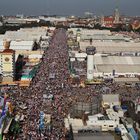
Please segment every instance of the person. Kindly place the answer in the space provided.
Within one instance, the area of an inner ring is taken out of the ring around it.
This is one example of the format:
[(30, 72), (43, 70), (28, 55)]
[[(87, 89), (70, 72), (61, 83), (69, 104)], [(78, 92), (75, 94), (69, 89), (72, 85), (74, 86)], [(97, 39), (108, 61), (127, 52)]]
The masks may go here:
[(92, 45), (92, 38), (90, 38), (90, 45)]

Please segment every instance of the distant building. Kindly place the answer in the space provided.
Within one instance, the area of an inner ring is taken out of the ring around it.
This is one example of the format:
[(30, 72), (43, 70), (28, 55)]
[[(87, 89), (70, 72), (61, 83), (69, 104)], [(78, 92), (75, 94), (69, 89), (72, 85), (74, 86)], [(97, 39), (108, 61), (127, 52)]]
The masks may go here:
[(120, 22), (120, 16), (118, 8), (115, 9), (114, 18), (114, 23), (116, 24)]
[(136, 21), (133, 21), (131, 25), (132, 25), (132, 29), (135, 30), (140, 29), (140, 21), (138, 20), (134, 20)]
[(114, 24), (119, 24), (120, 22), (120, 16), (118, 8), (117, 10), (116, 8), (113, 16), (105, 16), (107, 17), (101, 16), (101, 26), (110, 28), (114, 26)]
[(24, 18), (24, 15), (22, 14), (18, 14), (17, 13), (16, 18)]
[(93, 13), (91, 12), (85, 12), (84, 14), (86, 18), (92, 18), (93, 17)]
[(104, 27), (113, 27), (114, 19), (114, 17), (110, 16), (111, 17), (106, 17), (102, 16), (101, 19), (101, 25)]
[[(94, 65), (94, 71), (93, 76), (96, 77), (102, 77), (107, 78), (105, 77), (116, 78), (120, 77), (127, 78), (137, 78), (140, 74), (140, 48), (140, 42), (136, 42), (131, 36), (127, 36), (120, 34), (111, 32), (108, 30), (95, 30), (81, 29), (80, 33), (81, 33), (79, 46), (82, 53), (86, 53), (86, 49), (90, 46), (91, 47), (95, 47), (96, 49), (96, 53), (93, 57), (93, 60), (89, 60), (89, 64), (93, 69), (92, 65)], [(91, 37), (92, 39), (92, 45), (90, 42)], [(73, 28), (72, 30), (74, 33), (76, 32)]]
[(10, 18), (4, 19), (4, 23), (7, 25), (19, 25), (28, 24), (39, 23), (40, 20), (36, 18), (17, 18), (13, 17), (15, 18)]

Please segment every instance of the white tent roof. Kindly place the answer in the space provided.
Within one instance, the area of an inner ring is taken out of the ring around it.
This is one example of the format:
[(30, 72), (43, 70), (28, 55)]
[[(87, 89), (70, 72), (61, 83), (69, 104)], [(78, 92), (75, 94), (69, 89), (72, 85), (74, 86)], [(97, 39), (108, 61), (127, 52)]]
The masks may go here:
[(116, 65), (114, 64), (119, 65), (140, 65), (140, 57), (131, 56), (133, 57), (129, 56), (111, 56), (103, 57), (98, 55), (94, 55), (93, 57), (94, 61), (94, 64), (97, 65)]
[(112, 94), (105, 94), (107, 95), (103, 95), (102, 94), (103, 102), (110, 103), (115, 102), (119, 102), (119, 94), (114, 94), (116, 95)]
[(32, 50), (33, 49), (34, 41), (12, 41), (10, 45), (10, 48), (14, 50)]
[[(123, 52), (140, 52), (140, 41), (139, 43), (131, 42), (100, 42), (102, 41), (98, 42), (94, 41), (92, 42), (92, 46), (96, 47), (96, 49), (97, 53), (101, 52), (101, 53), (105, 52), (103, 53), (108, 53)], [(80, 42), (80, 48), (82, 51), (86, 51), (86, 49), (89, 45), (90, 47), (90, 42), (88, 41), (83, 41), (85, 42)]]
[(30, 56), (29, 54), (29, 59), (36, 58), (40, 59), (41, 57), (42, 59), (42, 55), (40, 54), (31, 54)]

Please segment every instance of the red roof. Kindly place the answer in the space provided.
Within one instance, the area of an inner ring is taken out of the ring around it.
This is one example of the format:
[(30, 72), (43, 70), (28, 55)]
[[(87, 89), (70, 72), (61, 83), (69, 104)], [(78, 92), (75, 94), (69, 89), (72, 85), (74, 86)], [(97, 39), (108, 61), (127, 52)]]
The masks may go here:
[(105, 23), (105, 27), (113, 27), (114, 24), (112, 23)]
[(104, 21), (110, 21), (114, 22), (114, 17), (104, 17)]
[(11, 49), (5, 49), (5, 51), (4, 49), (2, 53), (14, 53), (15, 51)]

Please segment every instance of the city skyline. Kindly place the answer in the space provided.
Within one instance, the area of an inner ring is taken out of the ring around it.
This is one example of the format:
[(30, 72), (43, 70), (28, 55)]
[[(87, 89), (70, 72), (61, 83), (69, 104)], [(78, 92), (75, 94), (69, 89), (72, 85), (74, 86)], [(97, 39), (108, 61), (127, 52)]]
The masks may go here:
[(39, 0), (41, 1), (33, 0), (24, 0), (26, 1), (12, 0), (10, 3), (9, 0), (0, 0), (0, 15), (14, 15), (18, 14), (31, 15), (41, 15), (45, 14), (54, 15), (52, 14), (61, 15), (75, 15), (80, 16), (84, 14), (84, 12), (93, 12), (95, 16), (96, 15), (102, 15), (100, 14), (109, 15), (113, 14), (115, 8), (118, 6), (120, 11), (122, 15), (139, 16), (140, 14), (139, 8), (140, 2), (140, 0), (128, 0), (122, 1), (118, 0), (105, 0), (107, 1), (99, 0), (76, 0), (78, 1), (70, 0), (72, 1), (64, 0)]

